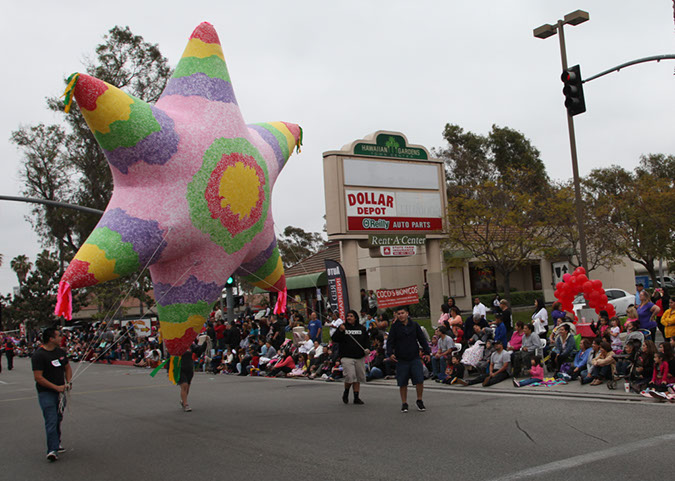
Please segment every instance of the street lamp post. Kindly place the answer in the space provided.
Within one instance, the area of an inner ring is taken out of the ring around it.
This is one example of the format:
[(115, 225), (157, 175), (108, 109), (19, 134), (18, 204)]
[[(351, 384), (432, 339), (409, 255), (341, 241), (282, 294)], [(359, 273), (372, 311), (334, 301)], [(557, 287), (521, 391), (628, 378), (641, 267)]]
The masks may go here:
[[(577, 224), (579, 235), (579, 245), (581, 253), (581, 266), (588, 272), (586, 241), (583, 212), (583, 208), (578, 167), (576, 143), (573, 116), (567, 111), (568, 130), (569, 134), (575, 193), (575, 201)], [(581, 9), (566, 15), (563, 20), (558, 20), (556, 25), (546, 24), (534, 29), (533, 33), (535, 37), (543, 39), (558, 34), (559, 38), (562, 68), (564, 72), (568, 69), (564, 32), (564, 25), (567, 24), (574, 26), (589, 20), (589, 14)]]

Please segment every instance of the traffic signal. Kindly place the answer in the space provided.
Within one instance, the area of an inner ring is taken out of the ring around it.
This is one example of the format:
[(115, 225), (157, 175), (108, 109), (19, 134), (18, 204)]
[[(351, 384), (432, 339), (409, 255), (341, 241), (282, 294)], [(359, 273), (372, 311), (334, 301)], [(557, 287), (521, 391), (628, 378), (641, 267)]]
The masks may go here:
[(226, 287), (232, 287), (234, 284), (234, 280), (233, 276), (231, 276), (227, 279), (226, 283)]
[(561, 78), (564, 84), (563, 92), (565, 96), (565, 106), (570, 116), (574, 116), (586, 111), (581, 74), (579, 64), (563, 71)]

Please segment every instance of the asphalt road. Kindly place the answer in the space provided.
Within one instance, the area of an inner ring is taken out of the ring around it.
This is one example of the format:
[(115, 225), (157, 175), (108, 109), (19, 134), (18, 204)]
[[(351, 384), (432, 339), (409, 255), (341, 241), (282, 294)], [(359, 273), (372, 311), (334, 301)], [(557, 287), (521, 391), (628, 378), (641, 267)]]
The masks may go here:
[(67, 450), (54, 465), (46, 461), (44, 428), (27, 359), (15, 359), (16, 370), (0, 373), (0, 478), (18, 480), (174, 480), (185, 479), (208, 480), (359, 480), (461, 479), (484, 480), (536, 479), (563, 480), (672, 479), (672, 448), (675, 444), (675, 405), (612, 400), (534, 396), (522, 389), (517, 394), (483, 390), (440, 389), (432, 382), (424, 393), (428, 411), (401, 414), (397, 388), (388, 384), (368, 384), (362, 388), (363, 407), (341, 403), (341, 383), (196, 374), (190, 397), (191, 413), (181, 412), (177, 390), (162, 373), (153, 379), (145, 369), (102, 365), (90, 366), (77, 377), (63, 424), (63, 442)]

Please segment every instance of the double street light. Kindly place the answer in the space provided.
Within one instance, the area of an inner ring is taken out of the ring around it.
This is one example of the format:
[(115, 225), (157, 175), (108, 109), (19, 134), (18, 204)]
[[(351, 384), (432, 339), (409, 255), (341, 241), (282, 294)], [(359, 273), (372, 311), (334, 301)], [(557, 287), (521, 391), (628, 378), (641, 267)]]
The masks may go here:
[[(588, 272), (586, 241), (585, 233), (581, 192), (578, 167), (575, 133), (574, 128), (573, 115), (582, 112), (567, 108), (567, 118), (572, 162), (575, 193), (575, 201), (577, 224), (579, 235), (579, 243), (582, 267)], [(558, 20), (555, 25), (545, 24), (534, 29), (533, 33), (536, 38), (544, 39), (554, 35), (558, 34), (559, 38), (563, 75), (563, 80), (566, 84), (567, 89), (567, 82), (564, 77), (570, 74), (570, 70), (568, 68), (564, 34), (564, 24), (575, 26), (589, 20), (589, 13), (581, 10), (577, 10), (566, 15), (563, 20)], [(577, 67), (577, 72), (579, 76), (578, 80), (580, 85), (581, 79)]]

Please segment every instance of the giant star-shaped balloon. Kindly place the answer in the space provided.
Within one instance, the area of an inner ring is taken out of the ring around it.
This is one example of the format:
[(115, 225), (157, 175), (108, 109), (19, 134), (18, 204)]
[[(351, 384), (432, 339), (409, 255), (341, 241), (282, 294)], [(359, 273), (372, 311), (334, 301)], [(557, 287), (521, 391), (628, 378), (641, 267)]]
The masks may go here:
[(284, 308), (286, 287), (283, 267), (277, 247), (271, 210), (271, 191), (277, 177), (294, 148), (301, 144), (302, 132), (298, 125), (282, 122), (275, 122), (246, 125), (236, 100), (217, 33), (210, 23), (202, 23), (193, 32), (184, 53), (158, 102), (152, 106), (105, 82), (84, 74), (74, 74), (67, 90), (67, 100), (73, 95), (110, 164), (114, 185), (111, 200), (98, 224), (69, 265), (61, 280), (57, 315), (69, 316), (71, 288), (90, 286), (133, 273), (148, 266), (152, 277), (162, 336), (169, 353), (178, 357), (188, 349), (220, 295), (228, 277), (236, 272), (249, 282), (266, 290), (279, 293), (278, 309)]

